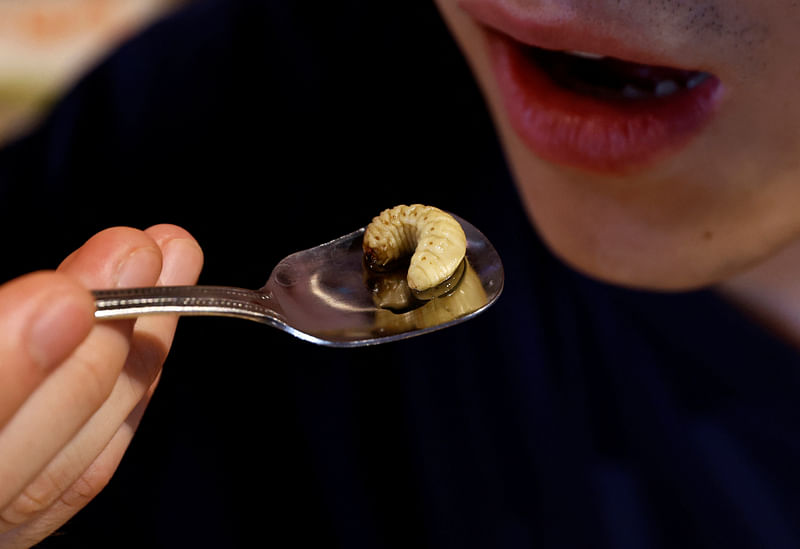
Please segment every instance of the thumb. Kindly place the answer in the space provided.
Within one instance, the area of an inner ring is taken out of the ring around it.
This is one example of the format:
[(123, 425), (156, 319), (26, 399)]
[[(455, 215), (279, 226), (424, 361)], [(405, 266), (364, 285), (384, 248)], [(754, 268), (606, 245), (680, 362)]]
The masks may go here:
[(7, 421), (47, 375), (70, 354), (87, 336), (93, 324), (94, 302), (90, 293), (77, 282), (65, 275), (53, 272), (39, 272), (24, 276), (0, 286), (0, 389), (0, 428)]

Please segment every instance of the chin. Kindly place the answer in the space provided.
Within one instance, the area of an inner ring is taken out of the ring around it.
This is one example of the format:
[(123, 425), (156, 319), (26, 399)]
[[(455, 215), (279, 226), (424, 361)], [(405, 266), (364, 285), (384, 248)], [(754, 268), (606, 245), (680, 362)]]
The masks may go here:
[(711, 265), (685, 267), (686, 262), (678, 258), (669, 259), (658, 255), (642, 254), (626, 257), (617, 249), (609, 250), (585, 250), (563, 249), (555, 245), (550, 245), (552, 252), (574, 270), (588, 277), (604, 283), (639, 290), (659, 292), (682, 292), (700, 290), (713, 287), (727, 279), (732, 274), (725, 269), (721, 269)]
[(590, 215), (560, 216), (541, 202), (527, 208), (530, 219), (545, 244), (556, 257), (575, 271), (601, 282), (633, 289), (660, 292), (683, 292), (715, 288), (756, 267), (767, 263), (795, 240), (796, 236), (780, 233), (760, 233), (759, 237), (744, 237), (742, 232), (725, 234), (724, 229), (719, 233), (688, 224), (669, 230), (642, 225), (641, 220), (631, 211), (620, 213), (609, 219)]
[(575, 229), (565, 238), (558, 228), (551, 230), (547, 227), (536, 225), (545, 243), (553, 254), (572, 269), (586, 276), (605, 283), (641, 290), (673, 292), (696, 290), (713, 285), (725, 278), (726, 273), (712, 265), (700, 265), (689, 257), (683, 257), (675, 253), (664, 253), (655, 247), (649, 248), (631, 247), (629, 242), (617, 242), (610, 238), (601, 244), (594, 243), (596, 239), (592, 238), (593, 243), (575, 243)]
[[(765, 64), (774, 57), (767, 45), (751, 58), (731, 57), (731, 46), (723, 37), (705, 42), (678, 41), (668, 38), (682, 35), (681, 17), (659, 21), (663, 32), (643, 34), (636, 18), (647, 21), (648, 7), (605, 2), (583, 2), (577, 10), (568, 2), (528, 2), (524, 0), (436, 0), (482, 89), (529, 217), (550, 249), (571, 268), (598, 280), (632, 288), (662, 291), (684, 291), (712, 287), (771, 259), (779, 251), (800, 237), (799, 139), (795, 128), (800, 112), (791, 101), (764, 101), (764, 91), (753, 75), (783, 83), (773, 89), (796, 89), (797, 77)], [(760, 21), (760, 13), (737, 13), (733, 5), (728, 21)]]

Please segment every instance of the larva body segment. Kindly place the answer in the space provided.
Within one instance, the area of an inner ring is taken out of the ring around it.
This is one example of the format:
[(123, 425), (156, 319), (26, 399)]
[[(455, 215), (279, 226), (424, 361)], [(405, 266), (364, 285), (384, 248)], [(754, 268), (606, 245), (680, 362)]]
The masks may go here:
[(407, 277), (408, 286), (414, 290), (423, 291), (440, 284), (452, 275), (464, 257), (466, 250), (466, 237), (460, 224), (450, 215), (434, 207), (417, 204), (401, 205), (385, 210), (369, 224), (364, 235), (363, 244), (364, 252), (371, 266), (386, 267), (404, 257), (411, 256)]

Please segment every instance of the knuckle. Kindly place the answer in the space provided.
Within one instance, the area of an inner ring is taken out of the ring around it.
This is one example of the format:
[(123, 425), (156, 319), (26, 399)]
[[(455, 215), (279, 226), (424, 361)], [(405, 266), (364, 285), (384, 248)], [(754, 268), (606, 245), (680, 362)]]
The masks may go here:
[(5, 508), (0, 515), (3, 525), (19, 526), (29, 521), (35, 516), (48, 508), (53, 502), (57, 500), (63, 489), (57, 479), (46, 471), (41, 474), (16, 497), (14, 501)]
[(84, 507), (106, 487), (114, 472), (114, 468), (104, 466), (102, 460), (97, 460), (76, 480), (65, 490), (60, 495), (58, 499), (62, 504), (69, 508), (78, 510)]
[(57, 502), (70, 509), (77, 511), (85, 506), (105, 488), (116, 470), (114, 464), (102, 459), (97, 459), (75, 480), (60, 478), (47, 471), (39, 475), (34, 482), (29, 485), (7, 506), (0, 513), (0, 533), (8, 531), (28, 523), (38, 515), (44, 512)]
[(76, 392), (75, 397), (84, 407), (88, 405), (94, 408), (98, 407), (108, 398), (118, 374), (116, 370), (104, 361), (82, 355), (77, 355), (73, 357), (76, 362), (74, 372), (76, 382), (74, 386)]

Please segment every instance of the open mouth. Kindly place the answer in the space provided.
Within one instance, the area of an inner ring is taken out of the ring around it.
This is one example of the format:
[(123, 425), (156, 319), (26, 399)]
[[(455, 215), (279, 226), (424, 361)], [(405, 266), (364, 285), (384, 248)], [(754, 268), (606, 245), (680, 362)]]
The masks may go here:
[(693, 89), (712, 77), (708, 72), (686, 70), (636, 63), (590, 53), (554, 51), (531, 46), (523, 49), (529, 60), (547, 74), (556, 85), (576, 93), (609, 101), (625, 102), (658, 98), (664, 98)]
[(504, 34), (487, 29), (489, 50), (499, 88), (512, 126), (528, 147), (539, 156), (547, 160), (593, 171), (628, 172), (643, 167), (688, 143), (710, 120), (720, 100), (722, 88), (720, 81), (709, 72), (642, 64), (581, 51), (557, 51), (524, 44)]

